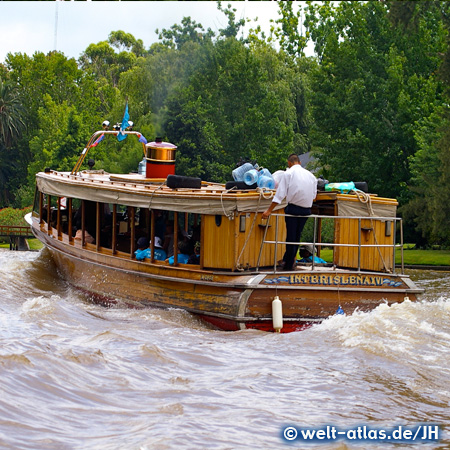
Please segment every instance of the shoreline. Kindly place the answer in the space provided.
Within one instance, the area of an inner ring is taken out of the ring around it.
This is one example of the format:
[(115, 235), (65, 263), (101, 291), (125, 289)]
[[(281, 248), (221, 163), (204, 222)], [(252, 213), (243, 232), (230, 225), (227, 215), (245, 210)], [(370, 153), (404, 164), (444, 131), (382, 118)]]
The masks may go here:
[[(423, 265), (419, 264), (415, 265), (409, 264), (404, 264), (403, 268), (407, 269), (426, 270), (446, 271), (450, 271), (450, 266), (445, 266), (439, 265), (433, 266), (435, 265)], [(396, 263), (395, 268), (401, 268), (401, 264), (397, 264)]]

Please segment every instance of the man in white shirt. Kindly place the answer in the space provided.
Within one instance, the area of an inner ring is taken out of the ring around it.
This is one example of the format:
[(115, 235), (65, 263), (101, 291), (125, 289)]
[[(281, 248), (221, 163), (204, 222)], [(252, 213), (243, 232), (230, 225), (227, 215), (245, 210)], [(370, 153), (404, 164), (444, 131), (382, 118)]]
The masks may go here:
[(294, 265), (302, 231), (306, 222), (307, 218), (311, 213), (311, 207), (316, 196), (317, 192), (317, 179), (312, 173), (302, 167), (297, 154), (291, 154), (288, 158), (288, 167), (278, 186), (276, 193), (270, 206), (262, 215), (262, 219), (267, 219), (270, 215), (275, 207), (281, 203), (285, 197), (288, 204), (285, 209), (286, 235), (286, 242), (294, 242), (295, 244), (287, 244), (285, 253), (283, 258), (284, 264), (284, 270), (290, 271), (294, 269)]

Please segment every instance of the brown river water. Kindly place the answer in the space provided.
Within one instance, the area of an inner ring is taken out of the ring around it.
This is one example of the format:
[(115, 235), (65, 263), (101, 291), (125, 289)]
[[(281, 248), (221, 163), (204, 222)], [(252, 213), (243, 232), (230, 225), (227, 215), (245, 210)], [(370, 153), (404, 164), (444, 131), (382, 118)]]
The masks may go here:
[[(87, 298), (60, 279), (48, 252), (0, 252), (0, 449), (87, 449), (92, 450), (239, 449), (450, 449), (450, 272), (408, 271), (412, 278), (427, 291), (420, 301), (379, 307), (370, 313), (355, 312), (352, 316), (337, 315), (304, 331), (287, 334), (274, 334), (255, 331), (225, 332), (213, 330), (191, 315), (179, 310), (140, 310), (110, 309), (90, 304)], [(412, 441), (409, 435), (400, 443), (355, 439), (356, 430), (407, 430), (414, 435), (420, 425), (428, 434), (429, 440)], [(299, 437), (304, 429), (323, 429), (327, 426), (346, 431), (341, 439), (316, 440), (314, 444)], [(293, 432), (299, 436), (294, 440), (286, 440)]]

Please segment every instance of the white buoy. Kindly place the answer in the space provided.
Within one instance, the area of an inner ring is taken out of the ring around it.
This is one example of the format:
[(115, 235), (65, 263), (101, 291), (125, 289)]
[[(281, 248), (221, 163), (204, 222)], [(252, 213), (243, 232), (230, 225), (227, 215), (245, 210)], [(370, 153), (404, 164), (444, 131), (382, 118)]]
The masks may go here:
[(273, 327), (276, 332), (280, 332), (280, 331), (283, 327), (283, 318), (282, 307), (282, 303), (278, 296), (275, 296), (274, 300), (272, 302), (272, 311)]

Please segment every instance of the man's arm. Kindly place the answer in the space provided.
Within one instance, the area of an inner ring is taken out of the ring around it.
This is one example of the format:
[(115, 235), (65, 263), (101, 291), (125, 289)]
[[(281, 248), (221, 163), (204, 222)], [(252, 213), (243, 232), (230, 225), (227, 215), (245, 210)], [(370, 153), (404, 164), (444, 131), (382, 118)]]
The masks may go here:
[(269, 217), (273, 210), (278, 204), (279, 203), (273, 202), (272, 202), (268, 209), (262, 214), (262, 219), (267, 219)]

